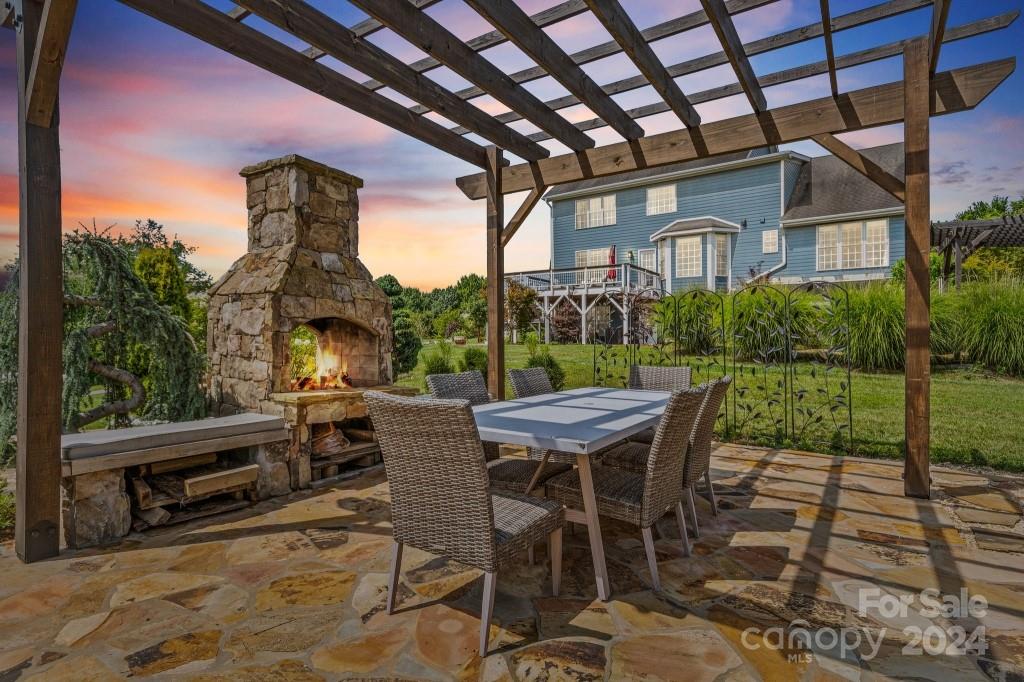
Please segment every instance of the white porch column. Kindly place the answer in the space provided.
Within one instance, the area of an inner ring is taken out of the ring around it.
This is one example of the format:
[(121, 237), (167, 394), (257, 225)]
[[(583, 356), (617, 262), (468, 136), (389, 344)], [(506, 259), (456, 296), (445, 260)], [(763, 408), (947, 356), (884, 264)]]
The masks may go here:
[(581, 295), (581, 344), (587, 344), (587, 298), (586, 287), (583, 288)]
[(546, 293), (543, 297), (544, 332), (544, 340), (545, 344), (550, 344), (550, 318), (551, 308), (549, 304), (549, 297)]

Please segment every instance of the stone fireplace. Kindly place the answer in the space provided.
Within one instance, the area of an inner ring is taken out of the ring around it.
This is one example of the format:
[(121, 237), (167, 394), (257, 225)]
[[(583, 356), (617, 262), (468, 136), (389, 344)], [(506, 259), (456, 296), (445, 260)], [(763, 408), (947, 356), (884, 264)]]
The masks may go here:
[[(211, 289), (208, 314), (209, 394), (212, 413), (221, 415), (255, 411), (284, 417), (291, 427), (292, 443), (286, 459), (293, 488), (305, 487), (318, 478), (318, 466), (333, 474), (338, 464), (373, 454), (372, 430), (367, 420), (361, 390), (371, 387), (406, 393), (392, 386), (392, 315), (389, 299), (358, 258), (358, 190), (363, 184), (361, 179), (294, 154), (244, 168), (241, 172), (246, 181), (248, 214), (248, 250)], [(368, 435), (361, 448), (347, 438), (353, 433)], [(332, 448), (316, 462), (317, 444)]]
[(248, 250), (211, 289), (208, 318), (211, 402), (215, 413), (278, 412), (273, 394), (296, 390), (292, 361), (292, 332), (301, 325), (308, 328), (317, 342), (315, 376), (303, 388), (342, 388), (341, 376), (347, 376), (351, 386), (366, 387), (392, 383), (392, 320), (389, 300), (358, 258), (358, 190), (363, 184), (359, 178), (293, 154), (244, 168), (240, 173), (246, 180), (249, 215)]

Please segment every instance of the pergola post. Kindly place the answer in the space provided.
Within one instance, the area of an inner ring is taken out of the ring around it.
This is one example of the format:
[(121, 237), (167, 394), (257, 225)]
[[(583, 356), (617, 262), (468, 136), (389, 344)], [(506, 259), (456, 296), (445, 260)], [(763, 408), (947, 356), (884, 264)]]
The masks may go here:
[(19, 337), (16, 474), (16, 554), (28, 563), (58, 555), (59, 549), (61, 468), (60, 464), (63, 310), (61, 239), (61, 188), (56, 83), (51, 82), (52, 115), (45, 125), (29, 123), (30, 78), (44, 12), (44, 4), (33, 0), (17, 0), (15, 12), (22, 18), (16, 40), (18, 71), (18, 130), (20, 201), (19, 210)]
[(929, 452), (930, 430), (930, 274), (929, 261), (930, 245), (929, 138), (930, 87), (929, 82), (930, 48), (928, 41), (922, 38), (909, 43), (904, 52), (905, 181), (906, 192), (905, 215), (906, 258), (905, 315), (906, 319), (905, 410), (906, 453), (904, 475), (905, 496), (930, 498)]
[(494, 146), (488, 146), (486, 155), (487, 161), (485, 172), (487, 177), (486, 209), (487, 213), (487, 274), (488, 332), (487, 337), (488, 351), (488, 385), (492, 395), (501, 401), (505, 396), (504, 365), (504, 272), (502, 235), (504, 228), (504, 199), (501, 174), (503, 155), (502, 150)]

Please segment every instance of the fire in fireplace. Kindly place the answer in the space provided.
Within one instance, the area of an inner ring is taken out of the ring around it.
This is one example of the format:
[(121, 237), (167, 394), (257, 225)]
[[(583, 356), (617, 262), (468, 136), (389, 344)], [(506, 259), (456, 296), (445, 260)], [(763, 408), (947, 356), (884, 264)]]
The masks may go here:
[(358, 324), (339, 318), (316, 319), (296, 326), (290, 335), (291, 375), (287, 391), (318, 390), (374, 386), (380, 383), (379, 368), (379, 338), (376, 333)]

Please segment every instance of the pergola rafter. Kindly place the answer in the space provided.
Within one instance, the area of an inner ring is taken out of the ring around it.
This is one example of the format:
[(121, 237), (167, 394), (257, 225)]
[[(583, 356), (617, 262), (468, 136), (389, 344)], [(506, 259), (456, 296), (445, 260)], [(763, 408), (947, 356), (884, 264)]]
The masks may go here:
[(662, 97), (668, 107), (674, 111), (682, 123), (688, 127), (697, 127), (700, 123), (700, 116), (656, 55), (639, 30), (617, 0), (587, 0), (591, 11), (638, 68), (644, 77)]
[(643, 129), (632, 120), (619, 105), (598, 86), (570, 57), (511, 0), (463, 0), (485, 18), (548, 73), (626, 139), (638, 139), (644, 135)]
[[(834, 31), (846, 30), (927, 6), (930, 0), (890, 0), (877, 5), (836, 17), (832, 22)], [(743, 47), (746, 54), (752, 56), (821, 37), (821, 24), (817, 22), (746, 43)], [(908, 40), (901, 40), (837, 58), (837, 68), (842, 69), (901, 54)], [(666, 71), (670, 77), (675, 78), (696, 73), (729, 63), (726, 53), (721, 51), (667, 66)], [(1017, 17), (1018, 11), (970, 23), (948, 33), (943, 39), (946, 43), (1007, 26)], [(797, 80), (827, 72), (827, 62), (823, 61), (760, 76), (758, 80), (762, 88)], [(742, 87), (737, 83), (690, 94), (690, 103), (697, 104), (742, 93)], [(608, 95), (620, 94), (645, 87), (650, 84), (642, 74), (609, 83), (602, 87)], [(635, 119), (670, 111), (668, 105), (660, 101), (628, 110)], [(558, 110), (581, 104), (578, 99), (570, 94), (544, 102), (553, 109)], [(518, 82), (528, 82), (546, 75), (538, 66), (511, 75)], [(668, 30), (667, 26), (672, 25), (674, 31), (680, 27), (680, 20), (672, 20), (641, 32), (646, 36)], [(690, 28), (706, 25), (706, 15), (701, 11), (683, 18)], [(593, 47), (571, 55), (579, 63), (594, 61)], [(601, 127), (605, 124), (599, 118), (576, 123), (577, 127), (585, 131)], [(469, 99), (486, 94), (475, 87), (455, 92), (457, 96)], [(496, 116), (499, 121), (508, 123), (523, 119), (517, 112), (510, 111)], [(539, 132), (529, 135), (535, 142), (552, 138), (546, 133)], [(427, 107), (413, 106), (409, 110), (420, 114), (429, 112)], [(599, 52), (604, 56), (618, 54), (619, 50), (604, 49)], [(467, 134), (469, 129), (455, 128), (456, 133)], [(762, 4), (777, 0), (757, 0)]]
[(593, 147), (595, 142), (549, 108), (534, 95), (513, 81), (493, 64), (463, 43), (453, 34), (427, 14), (404, 2), (393, 2), (389, 0), (351, 0), (358, 6), (375, 17), (395, 32), (422, 50), (432, 55), (453, 71), (484, 89), (498, 101), (521, 112), (525, 118), (551, 134), (572, 149), (577, 151)]
[[(487, 200), (488, 336), (489, 373), (495, 397), (503, 397), (503, 249), (549, 186), (786, 142), (814, 139), (905, 203), (907, 243), (906, 495), (928, 496), (928, 327), (927, 254), (934, 234), (941, 234), (943, 249), (964, 252), (996, 233), (988, 228), (971, 232), (931, 229), (928, 222), (928, 117), (973, 109), (1016, 69), (1012, 58), (936, 72), (941, 44), (1004, 28), (1016, 19), (1016, 11), (947, 29), (950, 0), (891, 0), (831, 18), (827, 0), (820, 0), (821, 20), (742, 44), (732, 16), (767, 6), (777, 0), (701, 0), (704, 9), (640, 30), (616, 0), (566, 0), (528, 17), (513, 0), (466, 0), (494, 29), (464, 42), (425, 11), (439, 0), (350, 0), (371, 17), (347, 28), (305, 0), (239, 0), (229, 12), (214, 8), (207, 0), (119, 0), (125, 4), (246, 61), (470, 163), (484, 172), (456, 179), (468, 197)], [(19, 374), (43, 379), (20, 384), (16, 548), (22, 559), (35, 560), (56, 554), (59, 523), (60, 345), (60, 189), (57, 88), (75, 0), (19, 0), (3, 20), (19, 25), (19, 140), (21, 195), (20, 246), (22, 272)], [(834, 33), (930, 6), (928, 34), (841, 55), (834, 53)], [(834, 136), (842, 133), (901, 122), (906, 125), (906, 178), (894, 178)], [(708, 24), (714, 29), (722, 49), (677, 64), (663, 65), (649, 44)], [(613, 38), (568, 55), (543, 29), (589, 11)], [(750, 65), (751, 56), (822, 37), (826, 59), (759, 76)], [(836, 71), (903, 54), (905, 72), (900, 80), (840, 93)], [(830, 96), (769, 109), (764, 88), (825, 73), (829, 78)], [(622, 52), (634, 62), (641, 75), (600, 84), (580, 67)], [(738, 81), (685, 95), (674, 79), (730, 63)], [(739, 94), (745, 95), (754, 113), (715, 121), (700, 120), (694, 105)], [(386, 27), (429, 55), (408, 64), (364, 39)], [(506, 42), (514, 43), (537, 65), (507, 74), (481, 52)], [(647, 137), (636, 119), (672, 110), (685, 127)], [(544, 103), (522, 85), (549, 76), (563, 84), (570, 93)], [(254, 13), (308, 44), (298, 50), (267, 35), (246, 21)], [(661, 100), (626, 110), (614, 96), (651, 85)], [(444, 65), (473, 84), (453, 92), (423, 74)], [(328, 54), (371, 78), (359, 84), (320, 60)], [(597, 147), (587, 131), (609, 126), (626, 140)], [(511, 110), (493, 117), (470, 100), (489, 94)], [(530, 192), (507, 225), (504, 219), (504, 195)], [(597, 118), (572, 123), (558, 111), (583, 103)], [(418, 103), (410, 108), (377, 91), (388, 87)], [(572, 151), (554, 156), (539, 142), (555, 139)], [(525, 135), (508, 125), (525, 119), (542, 131)], [(458, 125), (450, 128), (424, 116), (431, 111)], [(495, 144), (486, 148), (464, 136), (473, 133)], [(526, 161), (506, 166), (506, 151)]]
[(491, 117), (478, 108), (465, 102), (427, 77), (421, 75), (387, 52), (368, 41), (361, 40), (350, 30), (301, 0), (238, 0), (239, 5), (245, 7), (267, 21), (312, 44), (325, 53), (377, 79), (406, 96), (430, 106), (434, 111), (464, 126), (499, 146), (507, 149), (528, 160), (537, 160), (551, 154), (545, 148)]

